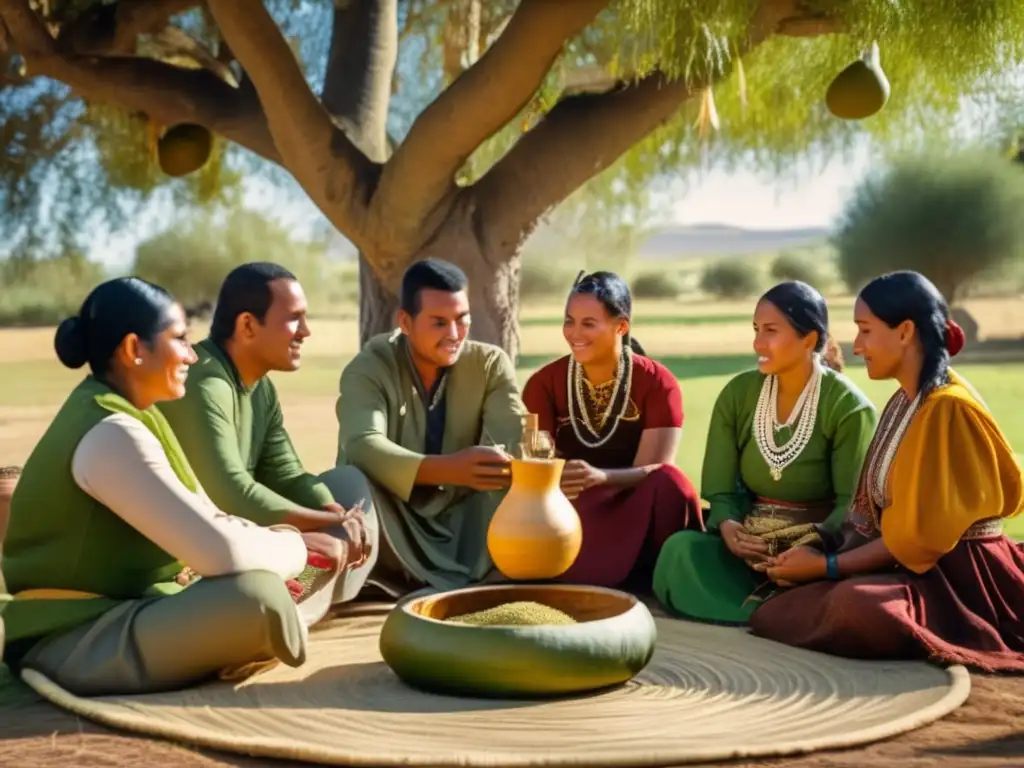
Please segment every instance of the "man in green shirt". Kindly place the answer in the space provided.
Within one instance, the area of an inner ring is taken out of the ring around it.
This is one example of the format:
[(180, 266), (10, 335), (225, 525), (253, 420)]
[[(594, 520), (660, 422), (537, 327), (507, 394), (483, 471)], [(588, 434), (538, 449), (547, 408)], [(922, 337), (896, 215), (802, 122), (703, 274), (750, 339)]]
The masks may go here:
[(285, 524), (304, 532), (321, 531), (340, 539), (345, 548), (348, 568), (335, 587), (333, 603), (349, 601), (361, 590), (377, 558), (377, 523), (367, 478), (355, 468), (335, 468), (317, 477), (304, 469), (286, 430), (277, 391), (267, 373), (294, 371), (300, 367), (302, 342), (310, 335), (305, 294), (294, 275), (279, 265), (264, 262), (240, 265), (229, 274), (221, 287), (208, 337), (194, 346), (199, 361), (191, 367), (185, 397), (160, 404), (207, 495), (221, 511), (267, 526)]
[(470, 323), (466, 275), (456, 267), (444, 261), (429, 259), (414, 263), (403, 276), (397, 331), (372, 337), (342, 372), (337, 410), (339, 425), (338, 465), (358, 468), (371, 479), (380, 532), (380, 556), (373, 580), (396, 595), (425, 586), (441, 590), (461, 587), (496, 575), (485, 542), (490, 521), (510, 482), (509, 453), (521, 439), (524, 410), (511, 360), (501, 348), (467, 339)]

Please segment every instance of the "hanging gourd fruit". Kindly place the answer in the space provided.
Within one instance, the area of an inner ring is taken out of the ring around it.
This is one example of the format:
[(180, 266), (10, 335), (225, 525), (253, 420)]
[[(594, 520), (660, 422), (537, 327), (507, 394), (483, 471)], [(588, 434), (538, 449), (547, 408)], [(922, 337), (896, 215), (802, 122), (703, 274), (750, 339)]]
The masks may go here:
[(827, 107), (832, 114), (842, 119), (851, 120), (862, 120), (879, 112), (887, 102), (891, 91), (890, 84), (881, 66), (878, 42), (873, 42), (870, 48), (857, 60), (852, 63), (836, 76), (828, 88), (825, 99)]
[(177, 177), (185, 176), (202, 168), (209, 161), (213, 148), (213, 137), (211, 132), (203, 126), (185, 123), (171, 127), (157, 139), (155, 149), (158, 162), (163, 172), (170, 176)]

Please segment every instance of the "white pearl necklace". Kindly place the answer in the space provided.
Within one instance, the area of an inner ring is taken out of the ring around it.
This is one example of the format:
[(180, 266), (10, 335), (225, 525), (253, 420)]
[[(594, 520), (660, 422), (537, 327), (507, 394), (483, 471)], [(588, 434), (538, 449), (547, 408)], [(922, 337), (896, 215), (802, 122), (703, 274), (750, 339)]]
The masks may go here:
[[(886, 493), (890, 468), (911, 421), (916, 413), (920, 402), (920, 391), (909, 405), (900, 419), (895, 419), (890, 420), (881, 438), (884, 448), (878, 462), (871, 489), (876, 507), (883, 510), (886, 505)], [(908, 403), (906, 393), (900, 391), (900, 404)]]
[[(601, 426), (607, 425), (613, 407), (621, 389), (625, 389), (620, 410), (607, 434), (595, 442), (588, 441), (583, 435), (579, 427), (579, 420), (582, 419), (584, 426), (595, 438), (599, 438), (599, 429), (595, 429), (590, 420), (583, 391), (583, 368), (570, 355), (567, 378), (568, 416), (576, 437), (580, 444), (588, 448), (598, 448), (608, 442), (617, 430), (618, 426), (628, 407), (630, 400), (632, 376), (632, 350), (626, 345), (616, 367), (615, 385), (601, 420)], [(578, 419), (574, 412), (574, 402), (578, 404), (581, 412)]]
[[(785, 468), (797, 458), (807, 446), (813, 433), (818, 409), (823, 371), (820, 362), (815, 358), (812, 374), (785, 423), (780, 424), (777, 417), (778, 391), (779, 387), (776, 375), (769, 375), (764, 380), (755, 410), (752, 428), (758, 449), (768, 466), (773, 480), (779, 481)], [(788, 442), (781, 446), (776, 443), (774, 431), (792, 425), (795, 420), (796, 426)]]

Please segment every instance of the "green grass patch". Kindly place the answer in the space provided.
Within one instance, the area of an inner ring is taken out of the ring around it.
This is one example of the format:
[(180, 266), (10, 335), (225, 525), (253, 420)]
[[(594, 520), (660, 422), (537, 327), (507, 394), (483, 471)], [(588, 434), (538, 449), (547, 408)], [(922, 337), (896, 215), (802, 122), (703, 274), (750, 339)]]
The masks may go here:
[[(752, 313), (737, 314), (678, 315), (674, 314), (643, 315), (639, 313), (634, 315), (632, 322), (635, 328), (658, 325), (665, 326), (693, 326), (716, 325), (743, 323), (750, 323), (752, 319)], [(521, 318), (519, 322), (520, 326), (548, 327), (561, 325), (563, 321), (563, 315), (540, 315)]]

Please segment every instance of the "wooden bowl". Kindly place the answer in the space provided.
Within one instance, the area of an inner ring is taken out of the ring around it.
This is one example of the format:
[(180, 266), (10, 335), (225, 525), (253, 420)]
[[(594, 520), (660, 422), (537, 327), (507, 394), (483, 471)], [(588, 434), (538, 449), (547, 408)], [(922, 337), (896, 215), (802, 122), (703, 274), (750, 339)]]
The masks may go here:
[[(478, 586), (410, 599), (393, 608), (382, 629), (379, 648), (384, 660), (400, 679), (414, 687), (432, 692), (483, 697), (526, 698), (572, 694), (619, 685), (633, 678), (651, 661), (657, 637), (656, 625), (646, 606), (632, 595), (605, 588), (574, 585), (516, 585)], [(477, 625), (452, 622), (445, 619), (520, 601), (537, 602), (573, 616), (576, 624), (518, 625)]]

